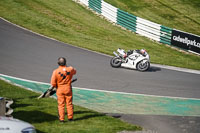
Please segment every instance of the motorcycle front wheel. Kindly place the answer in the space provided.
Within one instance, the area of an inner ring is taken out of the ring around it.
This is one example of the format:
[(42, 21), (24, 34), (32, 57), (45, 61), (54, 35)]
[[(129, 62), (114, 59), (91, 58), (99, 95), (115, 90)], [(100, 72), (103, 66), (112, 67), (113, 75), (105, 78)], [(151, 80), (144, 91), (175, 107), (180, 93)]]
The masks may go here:
[(122, 62), (120, 57), (113, 57), (110, 62), (110, 65), (115, 68), (117, 68), (121, 66)]
[(137, 69), (138, 70), (143, 72), (144, 71), (148, 70), (150, 67), (150, 62), (149, 61), (145, 61), (143, 60), (139, 62), (136, 67)]

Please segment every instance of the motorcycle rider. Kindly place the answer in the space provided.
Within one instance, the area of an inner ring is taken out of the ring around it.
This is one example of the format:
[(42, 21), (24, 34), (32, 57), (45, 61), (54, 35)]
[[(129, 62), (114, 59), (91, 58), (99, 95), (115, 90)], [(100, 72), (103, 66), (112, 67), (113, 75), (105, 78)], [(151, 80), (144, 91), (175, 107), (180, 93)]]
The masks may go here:
[(128, 50), (127, 52), (127, 56), (131, 55), (132, 54), (134, 53), (132, 52), (136, 52), (144, 56), (146, 56), (146, 54), (147, 54), (145, 49), (139, 49), (141, 50), (136, 49), (138, 50)]

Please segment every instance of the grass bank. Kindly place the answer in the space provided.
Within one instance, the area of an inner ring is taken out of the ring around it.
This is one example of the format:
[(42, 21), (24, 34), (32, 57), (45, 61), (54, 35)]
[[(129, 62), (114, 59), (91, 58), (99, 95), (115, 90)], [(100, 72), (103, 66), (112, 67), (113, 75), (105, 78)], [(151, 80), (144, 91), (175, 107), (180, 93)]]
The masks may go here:
[[(154, 63), (174, 66), (195, 69), (200, 70), (200, 56), (183, 53), (162, 44), (157, 43), (133, 33), (121, 29), (121, 28), (114, 26), (110, 23), (96, 15), (91, 12), (80, 5), (70, 0), (0, 0), (0, 16), (12, 22), (39, 33), (73, 45), (104, 53), (107, 54), (112, 55), (112, 52), (118, 48), (131, 49), (138, 49), (145, 48), (149, 53), (151, 57), (151, 62)], [(151, 10), (147, 8), (143, 9)], [(138, 7), (138, 12), (140, 9)]]
[(19, 87), (17, 87), (0, 80), (0, 96), (10, 98), (14, 100), (14, 104), (10, 105), (14, 110), (13, 114), (12, 114), (14, 118), (17, 118), (25, 121), (30, 123), (36, 127), (38, 133), (64, 133), (68, 132), (73, 133), (112, 133), (121, 131), (126, 130), (130, 130), (134, 131), (137, 130), (141, 130), (141, 127), (132, 125), (121, 121), (118, 119), (90, 110), (78, 106), (74, 106), (74, 122), (67, 122), (63, 124), (60, 123), (57, 116), (57, 102), (56, 100), (52, 98), (48, 98), (39, 100), (36, 98), (40, 95), (36, 93)]
[(200, 29), (199, 31), (200, 25), (200, 1), (198, 0), (147, 0), (114, 0), (116, 1), (110, 0), (103, 0), (111, 4), (116, 7), (128, 12), (137, 16), (151, 21), (168, 27), (177, 29), (199, 35), (200, 37)]

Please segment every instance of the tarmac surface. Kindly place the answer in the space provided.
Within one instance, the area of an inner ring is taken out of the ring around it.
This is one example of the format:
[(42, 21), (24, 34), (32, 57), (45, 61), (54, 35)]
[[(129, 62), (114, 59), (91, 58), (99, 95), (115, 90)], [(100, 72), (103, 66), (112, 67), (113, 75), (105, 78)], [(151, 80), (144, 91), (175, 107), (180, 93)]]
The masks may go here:
[[(117, 69), (110, 66), (110, 61), (111, 57), (79, 48), (41, 36), (15, 26), (1, 19), (0, 20), (0, 73), (25, 79), (49, 83), (52, 72), (57, 66), (57, 59), (61, 56), (67, 57), (68, 65), (71, 65), (77, 69), (77, 75), (78, 81), (73, 86), (84, 88), (132, 93), (161, 96), (189, 98), (200, 99), (200, 74), (178, 71), (167, 69), (153, 65), (148, 72), (139, 72), (135, 70), (131, 70), (122, 68)], [(131, 123), (139, 125), (155, 133), (200, 133), (200, 116), (172, 116), (160, 115), (116, 114), (107, 114)]]

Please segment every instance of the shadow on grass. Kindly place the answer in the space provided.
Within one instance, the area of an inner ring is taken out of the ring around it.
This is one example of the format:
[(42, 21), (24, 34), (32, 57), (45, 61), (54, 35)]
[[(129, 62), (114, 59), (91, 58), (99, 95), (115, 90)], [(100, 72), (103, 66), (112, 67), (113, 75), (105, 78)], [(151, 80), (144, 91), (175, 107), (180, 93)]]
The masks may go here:
[(110, 115), (114, 118), (118, 118), (117, 119), (121, 118), (121, 115)]
[(88, 111), (74, 111), (75, 116), (77, 114), (83, 114), (90, 113), (94, 113), (96, 112)]
[(36, 129), (37, 133), (46, 133), (39, 130)]
[(104, 114), (100, 114), (96, 112), (88, 111), (76, 111), (75, 110), (74, 115), (83, 114), (85, 115), (82, 116), (74, 119), (74, 121), (84, 120), (96, 117), (103, 117), (107, 115)]
[(23, 107), (21, 108), (31, 106), (31, 104), (15, 104), (15, 103), (10, 107), (14, 108)]
[(123, 116), (122, 115), (113, 113), (105, 113), (105, 115), (110, 116), (114, 118), (119, 119)]
[(31, 99), (37, 99), (40, 95), (39, 96), (37, 95), (33, 96), (28, 97)]
[(106, 115), (100, 114), (91, 114), (89, 115), (85, 115), (81, 117), (74, 119), (74, 121), (84, 120), (96, 117), (101, 117)]
[(54, 121), (58, 119), (59, 118), (53, 115), (49, 114), (39, 111), (17, 111), (19, 112), (14, 112), (13, 115), (14, 117), (27, 122), (32, 123), (36, 123), (49, 122)]

